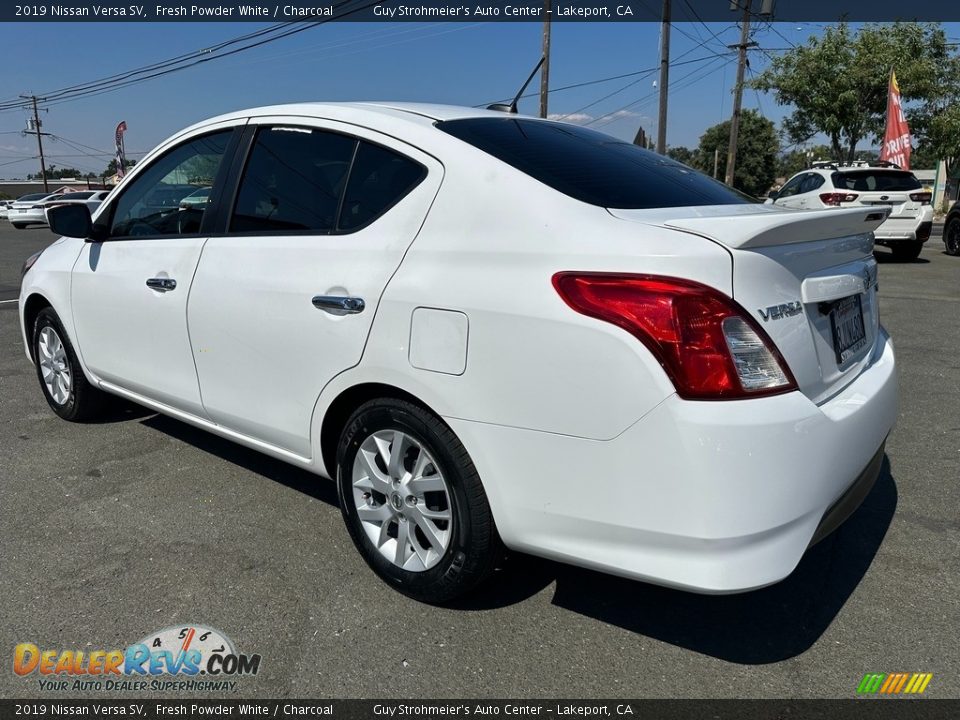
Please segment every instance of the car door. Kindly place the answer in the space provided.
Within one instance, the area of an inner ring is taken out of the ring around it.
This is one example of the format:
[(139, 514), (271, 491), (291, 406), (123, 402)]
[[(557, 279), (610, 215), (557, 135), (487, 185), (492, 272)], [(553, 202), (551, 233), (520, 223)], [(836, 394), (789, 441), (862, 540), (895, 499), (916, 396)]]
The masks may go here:
[(96, 234), (107, 239), (86, 243), (73, 268), (71, 296), (77, 344), (87, 368), (109, 386), (125, 389), (184, 412), (204, 416), (186, 323), (186, 308), (190, 285), (215, 214), (212, 207), (180, 210), (175, 202), (169, 207), (162, 202), (181, 193), (185, 196), (202, 184), (224, 184), (225, 157), (237, 144), (233, 127), (219, 124), (177, 140), (123, 183), (121, 191), (97, 217)]
[(251, 120), (246, 134), (249, 146), (229, 213), (228, 232), (206, 242), (191, 292), (188, 319), (204, 407), (212, 420), (235, 431), (305, 457), (311, 457), (310, 430), (313, 409), (323, 387), (337, 374), (359, 362), (382, 292), (423, 223), (441, 182), (442, 167), (436, 159), (396, 139), (351, 125), (305, 118), (268, 117)]
[(778, 205), (789, 207), (799, 207), (799, 203), (797, 196), (800, 190), (801, 183), (806, 174), (806, 172), (795, 176), (788, 181), (779, 191), (776, 200), (773, 202)]

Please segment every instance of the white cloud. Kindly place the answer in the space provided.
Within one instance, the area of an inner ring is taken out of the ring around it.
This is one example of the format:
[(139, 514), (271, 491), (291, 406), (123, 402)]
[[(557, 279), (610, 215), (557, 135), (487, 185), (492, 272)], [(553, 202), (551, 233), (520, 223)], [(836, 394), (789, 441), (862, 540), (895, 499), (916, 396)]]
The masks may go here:
[(594, 119), (594, 116), (584, 113), (572, 113), (568, 114), (560, 113), (549, 113), (547, 119), (567, 122), (575, 124), (583, 124)]

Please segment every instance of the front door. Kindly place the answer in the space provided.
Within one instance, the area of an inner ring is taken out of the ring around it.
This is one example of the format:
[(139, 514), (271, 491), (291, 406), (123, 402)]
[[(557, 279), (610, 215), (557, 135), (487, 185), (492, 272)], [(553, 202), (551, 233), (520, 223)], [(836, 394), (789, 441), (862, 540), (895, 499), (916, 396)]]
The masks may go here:
[(220, 127), (176, 144), (126, 181), (121, 192), (99, 216), (96, 222), (110, 228), (107, 240), (86, 243), (73, 269), (71, 294), (77, 345), (87, 368), (102, 381), (194, 415), (204, 415), (188, 334), (186, 309), (191, 282), (198, 264), (210, 219), (205, 205), (180, 206), (180, 200), (201, 188), (222, 182), (221, 163), (233, 131)]
[(324, 386), (337, 374), (359, 363), (381, 294), (422, 225), (441, 180), (442, 166), (434, 159), (397, 140), (350, 125), (313, 119), (275, 117), (250, 120), (257, 126), (238, 185), (226, 235), (208, 239), (192, 287), (188, 313), (192, 345), (205, 410), (212, 420), (233, 430), (304, 457), (311, 457), (310, 431), (313, 408)]

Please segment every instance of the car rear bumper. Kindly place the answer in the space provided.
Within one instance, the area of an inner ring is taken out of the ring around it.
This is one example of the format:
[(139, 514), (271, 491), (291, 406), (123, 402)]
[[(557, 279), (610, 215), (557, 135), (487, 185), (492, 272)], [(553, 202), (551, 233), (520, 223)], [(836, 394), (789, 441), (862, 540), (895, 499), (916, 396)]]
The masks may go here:
[(922, 216), (918, 218), (890, 218), (874, 231), (875, 240), (879, 244), (887, 244), (895, 242), (925, 242), (929, 239), (932, 229), (932, 219), (926, 219)]
[(595, 441), (517, 428), (447, 419), (470, 453), (484, 481), (499, 530), (508, 547), (628, 577), (703, 593), (728, 593), (744, 591), (775, 583), (791, 573), (809, 546), (831, 531), (859, 505), (879, 473), (885, 439), (896, 421), (897, 387), (893, 347), (885, 332), (879, 338), (869, 365), (845, 390), (818, 406), (799, 392), (742, 401), (691, 402), (672, 395), (618, 437), (609, 441)]
[(8, 211), (8, 219), (11, 223), (24, 224), (47, 224), (47, 220), (44, 211), (41, 209), (38, 210), (30, 208), (25, 212), (20, 212), (17, 210)]

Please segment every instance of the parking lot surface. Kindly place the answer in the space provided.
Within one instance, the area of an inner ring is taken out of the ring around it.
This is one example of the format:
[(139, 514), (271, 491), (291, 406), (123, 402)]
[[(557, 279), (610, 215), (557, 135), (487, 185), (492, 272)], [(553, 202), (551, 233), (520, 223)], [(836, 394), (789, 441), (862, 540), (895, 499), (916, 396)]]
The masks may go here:
[(36, 675), (20, 678), (11, 671), (13, 648), (30, 641), (45, 649), (121, 649), (165, 627), (198, 624), (222, 630), (243, 653), (263, 656), (258, 675), (241, 679), (233, 693), (188, 692), (185, 696), (416, 698), (457, 697), (657, 697), (852, 697), (865, 672), (933, 672), (926, 696), (960, 698), (960, 658), (956, 643), (960, 609), (960, 259), (943, 255), (939, 225), (918, 262), (880, 264), (881, 320), (891, 332), (898, 355), (902, 395), (899, 422), (888, 441), (883, 474), (863, 506), (842, 528), (810, 551), (790, 578), (776, 586), (744, 595), (713, 597), (683, 593), (516, 555), (477, 596), (455, 608), (428, 607), (389, 590), (365, 567), (343, 528), (332, 483), (175, 421), (120, 402), (107, 422), (81, 425), (59, 421), (44, 403), (33, 368), (23, 354), (15, 302), (22, 260), (54, 239), (47, 229), (15, 230), (0, 220), (0, 655), (0, 697), (131, 697), (114, 692), (59, 693), (41, 690)]

